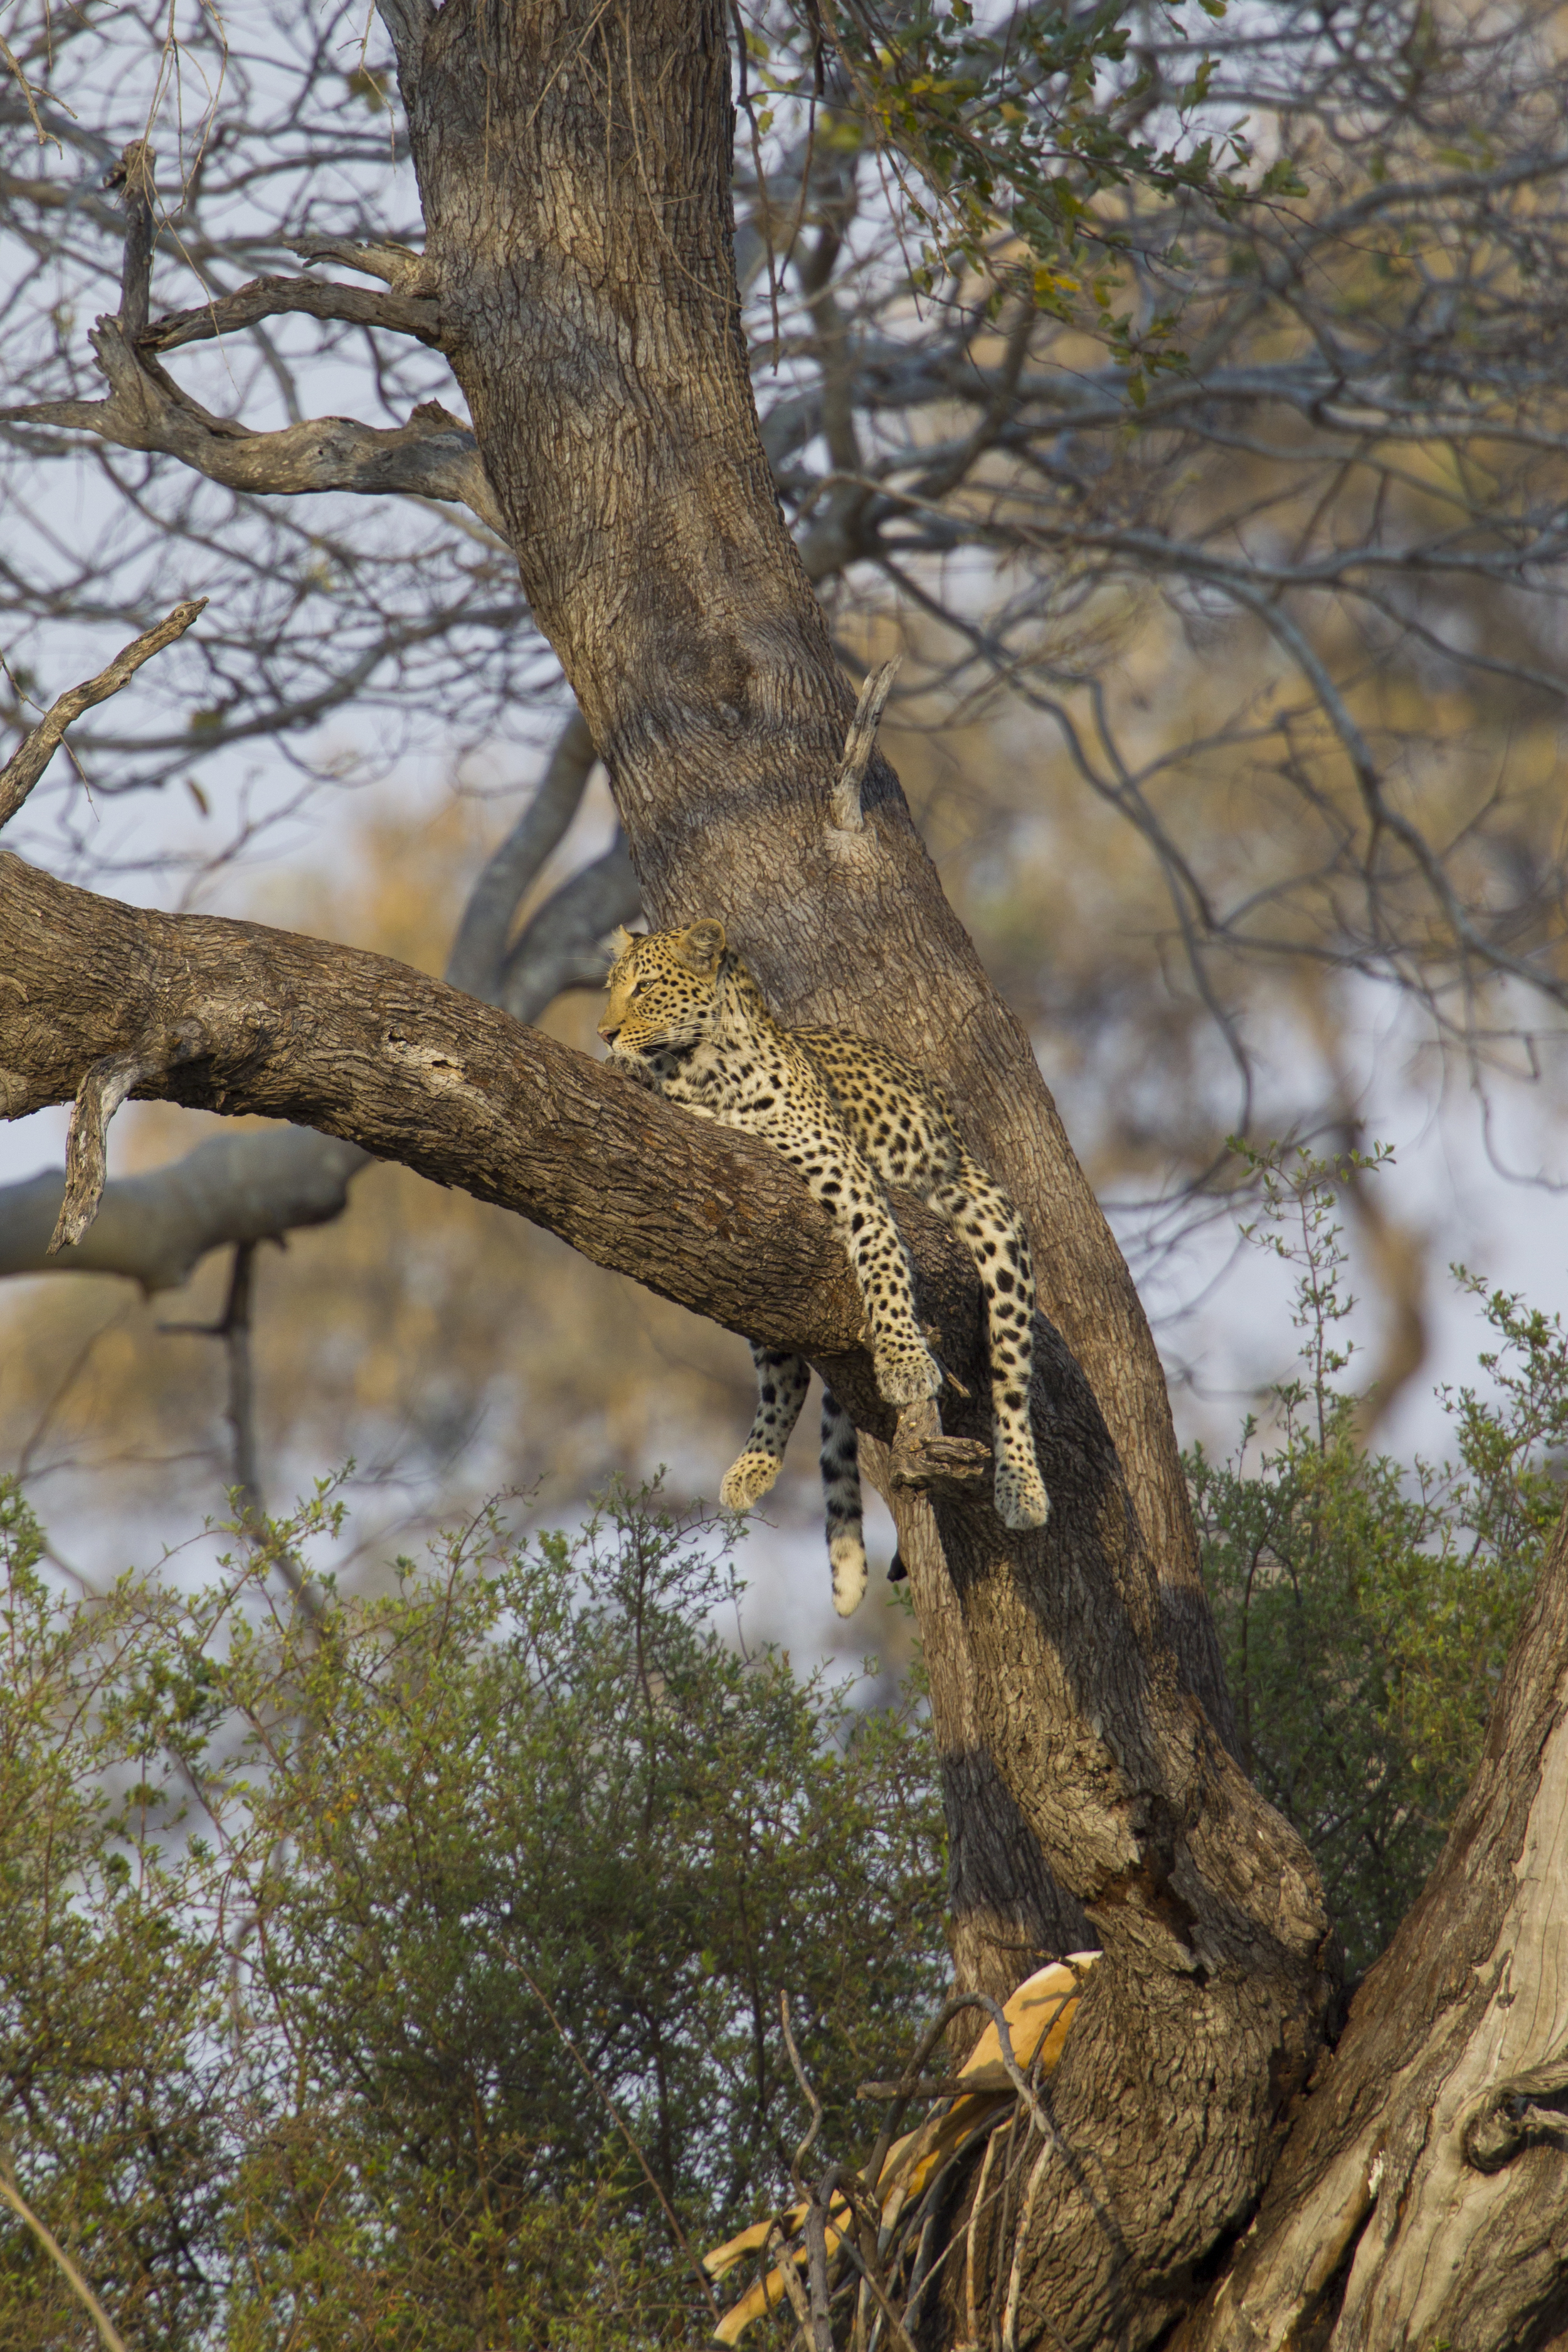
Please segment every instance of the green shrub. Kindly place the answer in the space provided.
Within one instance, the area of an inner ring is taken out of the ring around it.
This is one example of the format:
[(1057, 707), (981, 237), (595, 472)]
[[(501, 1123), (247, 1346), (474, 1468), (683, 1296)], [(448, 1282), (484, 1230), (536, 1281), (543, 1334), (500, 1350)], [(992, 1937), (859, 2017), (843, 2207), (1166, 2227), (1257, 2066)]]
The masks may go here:
[(1455, 1270), (1483, 1305), (1498, 1343), (1479, 1359), (1499, 1391), (1490, 1400), (1468, 1388), (1445, 1395), (1454, 1433), (1454, 1458), (1405, 1470), (1357, 1442), (1359, 1397), (1341, 1380), (1352, 1353), (1340, 1329), (1353, 1303), (1342, 1287), (1345, 1254), (1333, 1215), (1336, 1185), (1352, 1176), (1352, 1160), (1326, 1165), (1300, 1151), (1286, 1159), (1252, 1156), (1262, 1187), (1262, 1216), (1250, 1235), (1296, 1267), (1301, 1375), (1272, 1389), (1268, 1441), (1249, 1418), (1233, 1459), (1219, 1465), (1198, 1446), (1186, 1457), (1189, 1482), (1247, 1770), (1300, 1832), (1319, 1864), (1353, 1972), (1362, 1971), (1385, 1945), (1424, 1883), (1478, 1761), (1491, 1695), (1563, 1499), (1558, 1466), (1568, 1425), (1568, 1345), (1559, 1325)]
[[(941, 1997), (942, 1833), (928, 1738), (911, 1710), (871, 1715), (773, 1651), (744, 1656), (713, 1625), (735, 1588), (714, 1530), (643, 1504), (611, 1507), (576, 1545), (552, 1535), (520, 1549), (487, 1517), (379, 1601), (324, 1601), (315, 1620), (271, 1605), (265, 1574), (333, 1518), (326, 1494), (195, 1600), (134, 1579), (100, 1604), (59, 1599), (39, 1579), (37, 1533), (13, 1493), (0, 1519), (8, 1671), (0, 1702), (0, 2104), (20, 2187), (140, 2346), (457, 2346), (686, 2341), (704, 2305), (665, 2210), (699, 2247), (777, 2200), (805, 2119), (778, 2036), (778, 1990), (785, 1986), (841, 2145), (864, 2135), (854, 2085), (900, 2063), (911, 2021)], [(24, 2223), (0, 2216), (0, 2347), (84, 2341), (82, 2315)]]

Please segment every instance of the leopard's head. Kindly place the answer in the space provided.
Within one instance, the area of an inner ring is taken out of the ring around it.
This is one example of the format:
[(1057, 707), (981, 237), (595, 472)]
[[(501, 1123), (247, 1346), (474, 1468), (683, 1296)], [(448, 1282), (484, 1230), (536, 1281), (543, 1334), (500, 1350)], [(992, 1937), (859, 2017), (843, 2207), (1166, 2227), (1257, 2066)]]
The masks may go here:
[(709, 919), (688, 927), (636, 937), (621, 929), (616, 936), (616, 956), (607, 976), (608, 1005), (598, 1027), (614, 1057), (630, 1059), (695, 1043), (708, 1024), (714, 1007), (721, 964), (726, 950), (726, 934), (721, 922)]

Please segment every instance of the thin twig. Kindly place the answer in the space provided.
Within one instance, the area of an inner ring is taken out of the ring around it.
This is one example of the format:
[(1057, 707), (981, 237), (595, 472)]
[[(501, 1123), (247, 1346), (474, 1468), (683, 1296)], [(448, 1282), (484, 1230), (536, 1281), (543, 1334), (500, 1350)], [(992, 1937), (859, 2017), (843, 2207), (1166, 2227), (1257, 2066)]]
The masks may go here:
[(85, 710), (118, 692), (143, 663), (184, 635), (205, 607), (206, 598), (182, 603), (164, 619), (124, 648), (104, 670), (62, 695), (0, 771), (0, 827), (15, 814), (45, 772), (68, 727)]
[(14, 2170), (7, 2157), (0, 2153), (0, 2195), (31, 2230), (96, 2324), (107, 2352), (128, 2352), (125, 2344), (84, 2277), (41, 2219), (33, 2211), (16, 2186)]

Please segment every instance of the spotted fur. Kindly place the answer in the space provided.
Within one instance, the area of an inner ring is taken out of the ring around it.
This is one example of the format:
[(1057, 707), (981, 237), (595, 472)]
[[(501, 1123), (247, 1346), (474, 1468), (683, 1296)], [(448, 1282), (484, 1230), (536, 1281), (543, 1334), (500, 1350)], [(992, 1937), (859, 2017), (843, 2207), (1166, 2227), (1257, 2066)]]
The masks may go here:
[[(911, 1267), (887, 1200), (886, 1185), (904, 1185), (948, 1217), (970, 1249), (985, 1291), (991, 1358), (995, 1507), (1005, 1524), (1016, 1529), (1044, 1525), (1049, 1508), (1035, 1454), (1029, 1415), (1034, 1287), (1026, 1236), (1016, 1211), (959, 1140), (942, 1090), (887, 1047), (834, 1029), (785, 1029), (773, 1019), (759, 989), (716, 920), (637, 939), (621, 932), (601, 1030), (616, 1066), (696, 1114), (763, 1137), (795, 1166), (829, 1213), (860, 1283), (879, 1392), (897, 1406), (934, 1395), (942, 1379), (916, 1318)], [(746, 1509), (773, 1486), (804, 1402), (809, 1375), (804, 1359), (753, 1344), (759, 1401), (751, 1435), (720, 1490), (726, 1507)], [(867, 1582), (856, 1434), (847, 1413), (824, 1393), (821, 1456), (836, 1606), (846, 1616), (858, 1605)]]

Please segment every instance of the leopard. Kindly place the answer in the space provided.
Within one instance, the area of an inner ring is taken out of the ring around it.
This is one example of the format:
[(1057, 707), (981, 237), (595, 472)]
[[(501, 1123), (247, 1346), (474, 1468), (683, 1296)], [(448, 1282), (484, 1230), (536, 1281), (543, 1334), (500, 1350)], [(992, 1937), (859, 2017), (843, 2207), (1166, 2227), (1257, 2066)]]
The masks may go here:
[[(981, 1278), (987, 1315), (994, 1464), (993, 1495), (997, 1516), (1012, 1530), (1043, 1528), (1050, 1507), (1037, 1458), (1030, 1416), (1035, 1286), (1026, 1230), (1012, 1202), (961, 1140), (947, 1097), (933, 1080), (886, 1045), (840, 1029), (782, 1025), (719, 919), (706, 918), (683, 928), (615, 936), (606, 1008), (598, 1026), (613, 1067), (692, 1114), (763, 1139), (796, 1169), (828, 1214), (858, 1282), (879, 1392), (898, 1408), (935, 1397), (945, 1378), (917, 1314), (913, 1270), (892, 1212), (888, 1187), (907, 1189), (945, 1216), (966, 1245)], [(810, 1370), (804, 1357), (752, 1341), (758, 1405), (744, 1448), (721, 1484), (721, 1504), (738, 1513), (753, 1507), (775, 1483), (806, 1395)], [(820, 1462), (835, 1610), (847, 1617), (861, 1602), (868, 1580), (857, 1433), (850, 1417), (827, 1388), (822, 1401)]]

